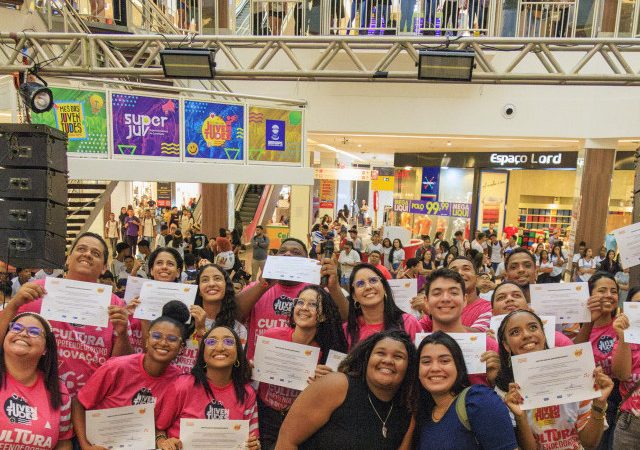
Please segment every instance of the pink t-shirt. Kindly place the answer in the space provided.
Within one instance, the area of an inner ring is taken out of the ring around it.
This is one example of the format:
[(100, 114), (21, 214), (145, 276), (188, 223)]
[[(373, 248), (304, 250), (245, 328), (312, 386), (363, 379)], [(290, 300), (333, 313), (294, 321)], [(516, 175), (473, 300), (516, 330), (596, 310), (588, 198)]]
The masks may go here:
[[(481, 384), (486, 386), (490, 386), (486, 374), (468, 374), (468, 379), (471, 384)], [(493, 351), (497, 353), (499, 352), (499, 347), (497, 341), (489, 336), (486, 336), (486, 351)]]
[(593, 327), (590, 334), (589, 339), (592, 345), (594, 357), (596, 365), (602, 367), (604, 372), (609, 376), (612, 376), (612, 368), (613, 348), (618, 339), (613, 327), (612, 323), (599, 327)]
[[(278, 411), (282, 411), (291, 406), (301, 391), (260, 382), (258, 390), (258, 396), (267, 406)], [(264, 336), (284, 341), (291, 342), (294, 329), (289, 327), (280, 327), (266, 330)], [(310, 345), (317, 347), (318, 345), (314, 343)], [(319, 360), (323, 357), (320, 353)]]
[(569, 338), (567, 336), (560, 332), (556, 331), (555, 334), (555, 347), (563, 347), (567, 346), (574, 345), (574, 342)]
[[(210, 398), (202, 386), (194, 384), (195, 378), (191, 375), (181, 375), (176, 382), (178, 392), (173, 413), (173, 419), (167, 431), (168, 437), (179, 438), (180, 434), (180, 418), (231, 420), (250, 420), (250, 434), (258, 436), (258, 413), (255, 392), (249, 383), (245, 387), (246, 396), (242, 404), (237, 399), (233, 382), (222, 388), (216, 387), (209, 382), (214, 398)], [(162, 430), (161, 424), (157, 424), (156, 428)]]
[(169, 366), (162, 375), (155, 377), (148, 374), (143, 367), (144, 354), (134, 354), (110, 359), (96, 371), (78, 393), (77, 398), (86, 410), (104, 409), (143, 404), (155, 403), (155, 416), (157, 424), (164, 424), (166, 428), (172, 421), (171, 406), (175, 399), (176, 393), (175, 382), (181, 373), (175, 366)]
[[(619, 387), (621, 396), (624, 397), (635, 385), (640, 378), (640, 344), (629, 344), (631, 347), (632, 369), (631, 376), (628, 380), (621, 381)], [(630, 412), (636, 416), (640, 416), (640, 389), (636, 389), (631, 396), (620, 408), (623, 411)], [(614, 355), (620, 343), (617, 339), (613, 348)]]
[[(362, 341), (373, 334), (383, 331), (384, 323), (372, 324), (366, 324), (362, 316), (358, 316), (359, 330), (359, 337), (358, 342)], [(412, 342), (415, 341), (415, 334), (422, 332), (422, 327), (415, 317), (407, 313), (403, 313), (402, 318), (404, 326), (404, 330), (410, 337)], [(347, 329), (347, 323), (345, 322), (343, 326), (349, 349), (351, 348), (351, 339)]]
[[(106, 328), (73, 324), (51, 320), (50, 322), (56, 340), (58, 355), (60, 378), (65, 382), (67, 389), (71, 396), (75, 396), (80, 388), (86, 383), (91, 374), (111, 357), (114, 341), (113, 327), (110, 321)], [(19, 308), (18, 313), (27, 312), (41, 313), (42, 297)], [(123, 300), (112, 294), (111, 305), (126, 307)], [(33, 281), (44, 287), (45, 279)]]
[[(265, 292), (253, 307), (248, 320), (249, 328), (248, 332), (247, 357), (251, 361), (254, 355), (257, 336), (264, 335), (266, 330), (277, 327), (288, 327), (290, 314), (293, 308), (293, 301), (307, 284), (302, 283), (290, 286), (277, 283)], [(245, 289), (252, 287), (256, 282), (249, 285)]]
[(45, 387), (43, 374), (39, 373), (35, 384), (29, 387), (20, 383), (7, 373), (5, 381), (6, 385), (0, 389), (0, 404), (2, 408), (0, 415), (0, 449), (23, 450), (42, 450), (55, 448), (59, 440), (70, 440), (73, 436), (73, 430), (71, 422), (71, 399), (64, 384), (60, 381), (60, 388), (62, 399), (62, 406), (57, 410), (52, 409), (49, 402), (50, 396)]
[(129, 318), (129, 324), (131, 331), (129, 335), (129, 341), (135, 353), (144, 353), (145, 351), (143, 344), (143, 340), (141, 324), (141, 320), (134, 318), (131, 315)]
[[(489, 328), (492, 312), (491, 303), (484, 299), (478, 297), (478, 299), (470, 305), (466, 305), (463, 310), (461, 316), (461, 322), (466, 327), (473, 328), (481, 332), (486, 332)], [(433, 325), (431, 317), (428, 315), (424, 315), (419, 322), (424, 332), (431, 332), (433, 329)]]

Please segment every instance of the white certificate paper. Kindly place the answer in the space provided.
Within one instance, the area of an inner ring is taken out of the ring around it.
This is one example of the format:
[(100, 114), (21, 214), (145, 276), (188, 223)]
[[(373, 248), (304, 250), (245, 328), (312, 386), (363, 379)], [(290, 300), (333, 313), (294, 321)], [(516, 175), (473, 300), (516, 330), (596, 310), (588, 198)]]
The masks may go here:
[(266, 279), (283, 280), (287, 281), (302, 282), (319, 285), (321, 280), (320, 272), (321, 266), (317, 260), (308, 258), (285, 256), (268, 256), (263, 270), (262, 277)]
[(178, 300), (188, 306), (190, 306), (194, 304), (198, 286), (191, 284), (187, 284), (149, 280), (145, 280), (140, 291), (140, 304), (135, 310), (134, 318), (140, 319), (153, 320), (161, 316), (163, 306), (170, 301), (174, 300)]
[(154, 404), (144, 404), (107, 409), (86, 411), (86, 429), (88, 440), (94, 445), (98, 445), (106, 448), (129, 449), (138, 450), (155, 448)]
[(339, 365), (347, 356), (347, 354), (339, 352), (334, 350), (330, 350), (328, 354), (327, 359), (325, 365), (332, 369), (333, 371), (337, 372)]
[(556, 317), (557, 323), (585, 323), (591, 321), (591, 314), (587, 307), (589, 295), (588, 286), (586, 282), (577, 282), (573, 283), (556, 283), (534, 284), (530, 285), (531, 306), (537, 315), (552, 315)]
[(102, 284), (85, 282), (66, 279), (46, 277), (44, 287), (47, 293), (42, 299), (41, 310), (42, 316), (50, 320), (106, 328), (109, 323), (108, 307), (110, 306), (112, 292), (111, 287)]
[(593, 389), (594, 382), (593, 373), (595, 366), (591, 343), (587, 342), (577, 345), (562, 347), (520, 355), (516, 355), (511, 358), (515, 382), (519, 384), (524, 401), (521, 407), (525, 410), (536, 408), (563, 404), (596, 398), (602, 393)]
[[(551, 348), (555, 347), (555, 323), (556, 321), (555, 316), (539, 316), (543, 323), (544, 331), (548, 347)], [(490, 323), (490, 329), (494, 331), (495, 339), (498, 340), (498, 330), (502, 322), (506, 316), (506, 314), (502, 315), (492, 316)]]
[(308, 378), (314, 376), (319, 356), (320, 348), (259, 336), (257, 339), (254, 359), (253, 380), (296, 390), (304, 390), (308, 384)]
[(630, 302), (624, 302), (623, 307), (623, 311), (627, 316), (630, 323), (630, 327), (624, 331), (624, 339), (626, 343), (640, 344), (640, 302)]
[[(446, 333), (450, 336), (458, 343), (462, 351), (468, 374), (482, 374), (486, 373), (486, 363), (479, 360), (484, 352), (486, 352), (486, 333)], [(419, 346), (423, 339), (431, 333), (416, 333), (415, 338), (415, 345)]]
[(392, 291), (394, 300), (397, 306), (403, 311), (409, 314), (416, 315), (417, 311), (411, 308), (411, 301), (417, 294), (417, 279), (390, 279), (388, 282)]
[(629, 268), (640, 264), (640, 222), (638, 222), (613, 231), (617, 243), (617, 247), (620, 253), (622, 267)]
[(144, 278), (139, 277), (135, 277), (129, 276), (127, 279), (126, 287), (123, 299), (128, 304), (134, 298), (139, 296), (144, 282), (149, 280)]
[(219, 420), (197, 419), (190, 419), (180, 418), (180, 439), (183, 445), (183, 450), (193, 450), (197, 449), (210, 450), (244, 450), (246, 447), (246, 442), (249, 436), (249, 420)]

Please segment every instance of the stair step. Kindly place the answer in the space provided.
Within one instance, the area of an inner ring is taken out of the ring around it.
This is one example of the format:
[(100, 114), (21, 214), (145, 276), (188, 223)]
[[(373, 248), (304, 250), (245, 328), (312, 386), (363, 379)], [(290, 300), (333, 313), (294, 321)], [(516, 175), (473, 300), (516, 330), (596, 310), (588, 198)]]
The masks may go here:
[(69, 190), (73, 189), (77, 190), (79, 189), (95, 191), (103, 191), (107, 188), (107, 184), (95, 184), (75, 183), (71, 183), (67, 185)]
[(68, 202), (68, 208), (71, 209), (75, 207), (76, 208), (87, 208), (91, 207), (92, 208), (96, 206), (96, 202), (90, 201), (92, 202)]

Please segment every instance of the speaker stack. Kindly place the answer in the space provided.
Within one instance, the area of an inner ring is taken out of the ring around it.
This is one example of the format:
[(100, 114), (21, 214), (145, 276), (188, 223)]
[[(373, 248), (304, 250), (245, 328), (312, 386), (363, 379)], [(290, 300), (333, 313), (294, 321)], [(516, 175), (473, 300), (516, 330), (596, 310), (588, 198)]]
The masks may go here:
[(65, 263), (66, 239), (67, 181), (67, 136), (63, 132), (45, 125), (17, 124), (0, 124), (0, 260), (17, 267), (38, 268), (62, 268)]

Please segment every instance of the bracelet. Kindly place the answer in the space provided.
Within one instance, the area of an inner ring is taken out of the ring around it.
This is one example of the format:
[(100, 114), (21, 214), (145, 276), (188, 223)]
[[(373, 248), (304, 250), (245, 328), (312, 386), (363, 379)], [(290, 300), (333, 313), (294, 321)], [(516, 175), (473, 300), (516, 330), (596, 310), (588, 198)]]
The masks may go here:
[(163, 432), (164, 433), (157, 433), (155, 441), (157, 445), (158, 441), (158, 440), (163, 439), (168, 439), (168, 438), (167, 434)]
[(592, 403), (591, 409), (594, 411), (604, 415), (606, 412), (608, 408), (608, 404), (605, 404), (604, 408), (599, 407)]

